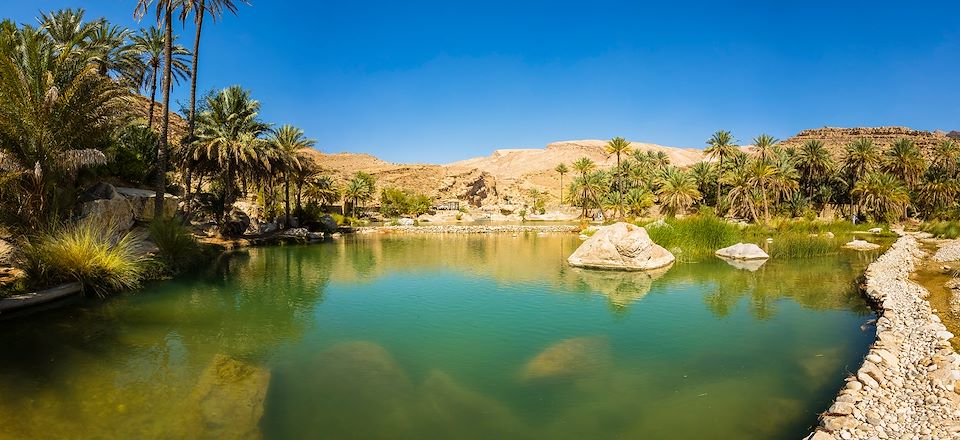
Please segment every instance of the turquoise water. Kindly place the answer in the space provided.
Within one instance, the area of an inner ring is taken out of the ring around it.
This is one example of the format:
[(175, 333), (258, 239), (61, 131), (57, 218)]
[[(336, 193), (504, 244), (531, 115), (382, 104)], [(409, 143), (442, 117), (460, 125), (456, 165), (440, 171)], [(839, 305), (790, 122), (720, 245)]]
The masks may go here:
[(574, 235), (356, 236), (317, 245), (251, 249), (220, 258), (186, 278), (156, 283), (139, 292), (102, 301), (86, 300), (76, 305), (0, 323), (0, 437), (5, 438), (552, 438), (764, 439), (801, 438), (828, 404), (848, 371), (854, 371), (874, 334), (860, 327), (872, 316), (854, 287), (855, 278), (875, 255), (847, 253), (819, 260), (771, 260), (754, 272), (736, 269), (719, 260), (680, 264), (654, 274), (585, 271), (568, 267), (564, 260), (580, 243)]

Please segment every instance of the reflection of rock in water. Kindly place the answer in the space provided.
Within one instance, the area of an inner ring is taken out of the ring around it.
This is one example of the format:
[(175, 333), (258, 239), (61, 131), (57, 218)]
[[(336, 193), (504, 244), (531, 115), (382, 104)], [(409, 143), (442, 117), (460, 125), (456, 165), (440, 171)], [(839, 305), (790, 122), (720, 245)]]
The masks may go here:
[(261, 434), (258, 426), (264, 410), (264, 402), (270, 380), (270, 371), (250, 365), (222, 355), (216, 355), (211, 363), (202, 374), (190, 398), (185, 419), (180, 422), (180, 428), (185, 431), (183, 438), (238, 439), (260, 439)]
[(769, 260), (765, 259), (750, 259), (746, 260), (742, 259), (735, 259), (722, 257), (718, 257), (729, 265), (737, 269), (750, 271), (752, 272), (756, 271), (765, 264)]
[(313, 362), (296, 366), (300, 369), (285, 379), (290, 383), (282, 383), (281, 397), (271, 403), (269, 422), (271, 436), (299, 438), (356, 438), (360, 439), (435, 438), (523, 438), (524, 427), (503, 403), (465, 387), (443, 372), (433, 371), (418, 387), (384, 347), (369, 341), (351, 341), (337, 344), (316, 356)]
[(521, 374), (521, 378), (526, 381), (577, 377), (599, 372), (609, 365), (611, 357), (609, 341), (604, 337), (576, 337), (562, 340), (546, 348), (525, 365)]
[(625, 272), (582, 269), (572, 269), (582, 283), (586, 285), (589, 289), (607, 296), (611, 303), (618, 306), (626, 306), (642, 298), (651, 290), (653, 281), (664, 275), (673, 266), (669, 265), (661, 268), (640, 272)]

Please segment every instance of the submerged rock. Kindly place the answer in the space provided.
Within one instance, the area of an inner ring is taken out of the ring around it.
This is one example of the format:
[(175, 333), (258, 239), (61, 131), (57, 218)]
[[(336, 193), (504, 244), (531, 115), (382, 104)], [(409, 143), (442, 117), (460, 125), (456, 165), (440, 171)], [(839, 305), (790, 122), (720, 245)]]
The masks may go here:
[(620, 222), (600, 229), (582, 244), (568, 259), (570, 266), (598, 269), (629, 270), (647, 270), (659, 268), (670, 265), (675, 259), (674, 255), (651, 240), (644, 228), (627, 223)]
[(881, 246), (864, 240), (855, 239), (843, 245), (844, 248), (861, 251), (866, 251), (878, 249)]
[(185, 429), (185, 438), (236, 439), (258, 439), (262, 437), (258, 426), (264, 411), (264, 404), (270, 380), (270, 372), (263, 368), (244, 363), (223, 355), (216, 355), (211, 363), (203, 372), (196, 387), (191, 395), (187, 418), (180, 426)]
[(765, 251), (755, 244), (751, 243), (737, 243), (737, 244), (715, 251), (716, 256), (728, 259), (739, 260), (749, 260), (766, 259), (770, 257)]
[(608, 340), (602, 337), (577, 337), (562, 340), (548, 347), (532, 359), (524, 367), (520, 378), (526, 381), (575, 377), (597, 372), (607, 365), (610, 359), (610, 348)]

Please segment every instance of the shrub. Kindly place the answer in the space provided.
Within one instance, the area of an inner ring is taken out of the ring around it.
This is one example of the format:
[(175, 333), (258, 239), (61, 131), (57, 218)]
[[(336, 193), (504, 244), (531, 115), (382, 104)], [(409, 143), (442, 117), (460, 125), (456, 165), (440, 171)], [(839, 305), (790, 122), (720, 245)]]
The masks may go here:
[(922, 224), (921, 229), (922, 231), (930, 233), (935, 236), (939, 237), (952, 239), (960, 237), (960, 221), (932, 221)]
[(168, 269), (175, 271), (188, 267), (195, 261), (199, 254), (199, 245), (190, 233), (178, 220), (171, 218), (159, 218), (152, 221), (149, 226), (149, 236), (159, 250), (159, 257)]
[(416, 194), (412, 192), (395, 188), (386, 188), (382, 190), (380, 202), (381, 206), (381, 212), (384, 216), (391, 217), (397, 217), (405, 215), (414, 216), (418, 216), (429, 211), (431, 205), (432, 199), (424, 194)]
[(20, 264), (34, 286), (77, 281), (83, 284), (85, 290), (91, 290), (102, 297), (106, 293), (138, 287), (144, 275), (147, 259), (144, 254), (141, 240), (128, 233), (119, 234), (116, 225), (94, 221), (81, 221), (41, 233), (25, 241), (20, 257)]

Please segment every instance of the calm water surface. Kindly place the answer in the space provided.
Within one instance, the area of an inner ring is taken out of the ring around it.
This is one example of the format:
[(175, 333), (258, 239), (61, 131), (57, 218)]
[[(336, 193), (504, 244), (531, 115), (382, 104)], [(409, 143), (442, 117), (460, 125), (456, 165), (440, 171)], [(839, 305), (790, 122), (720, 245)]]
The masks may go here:
[(860, 328), (871, 315), (854, 288), (854, 279), (875, 255), (847, 253), (819, 260), (771, 260), (755, 272), (735, 268), (719, 260), (680, 264), (655, 274), (584, 271), (568, 267), (564, 260), (580, 242), (572, 235), (358, 236), (318, 245), (253, 249), (221, 258), (190, 277), (153, 284), (141, 292), (0, 322), (0, 438), (262, 438), (273, 439), (330, 438), (771, 439), (800, 438), (830, 401), (847, 371), (854, 371), (874, 334)]

